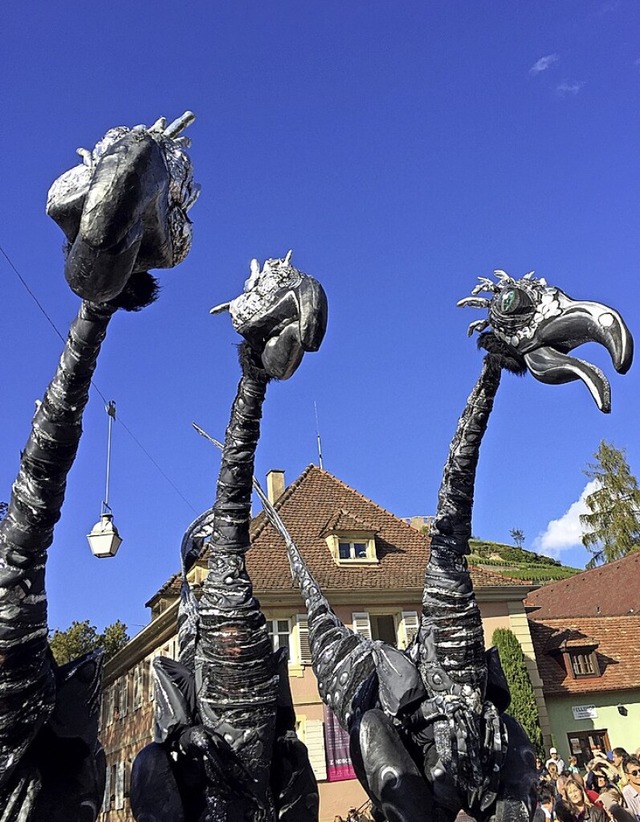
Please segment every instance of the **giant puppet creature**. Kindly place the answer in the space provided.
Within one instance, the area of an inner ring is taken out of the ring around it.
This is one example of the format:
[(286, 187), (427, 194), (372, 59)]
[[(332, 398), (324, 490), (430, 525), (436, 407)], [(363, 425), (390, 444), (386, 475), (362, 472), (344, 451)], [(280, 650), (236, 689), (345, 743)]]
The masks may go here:
[(188, 113), (168, 127), (163, 118), (151, 127), (112, 128), (91, 152), (82, 149), (83, 163), (58, 178), (48, 194), (47, 213), (61, 226), (67, 239), (65, 273), (69, 286), (83, 299), (54, 376), (34, 417), (31, 432), (23, 450), (6, 517), (0, 525), (0, 822), (92, 822), (98, 815), (105, 783), (105, 759), (97, 735), (102, 659), (97, 652), (58, 667), (49, 651), (45, 575), (47, 553), (63, 503), (67, 475), (74, 461), (82, 430), (82, 419), (95, 366), (111, 317), (120, 308), (134, 312), (153, 302), (158, 288), (148, 269), (172, 267), (186, 258), (192, 240), (187, 211), (198, 196), (184, 142), (178, 135), (194, 116)]
[[(269, 380), (290, 378), (306, 351), (318, 350), (326, 329), (327, 303), (321, 284), (291, 266), (289, 254), (286, 258), (267, 260), (262, 270), (254, 259), (243, 295), (212, 311), (229, 310), (235, 328), (245, 339), (240, 348), (241, 377), (225, 438), (214, 506), (191, 525), (182, 542), (182, 586), (179, 613), (179, 661), (161, 658), (154, 660), (156, 702), (154, 739), (136, 758), (132, 773), (131, 807), (138, 822), (312, 822), (318, 818), (318, 791), (305, 748), (295, 735), (295, 717), (288, 681), (286, 653), (273, 651), (266, 624), (246, 569), (245, 555), (250, 546), (249, 533), (253, 471), (263, 405)], [(208, 569), (201, 600), (197, 602), (186, 577), (200, 553), (202, 531), (210, 531)]]
[(598, 303), (577, 301), (532, 275), (516, 281), (500, 271), (495, 282), (485, 278), (461, 304), (488, 310), (488, 319), (473, 322), (468, 332), (479, 331), (479, 347), (486, 352), (482, 371), (458, 423), (444, 471), (431, 538), (431, 549), (425, 577), (421, 623), (415, 639), (407, 653), (357, 635), (340, 623), (273, 508), (266, 506), (268, 516), (284, 537), (292, 570), (299, 584), (308, 612), (311, 654), (321, 696), (350, 735), (351, 754), (356, 773), (372, 801), (376, 819), (392, 822), (415, 822), (432, 819), (450, 822), (462, 808), (479, 821), (528, 822), (535, 806), (534, 751), (521, 726), (504, 712), (509, 703), (509, 692), (495, 649), (485, 652), (481, 619), (467, 564), (475, 477), (479, 450), (503, 370), (521, 374), (528, 371), (539, 380), (553, 385), (581, 379), (602, 411), (610, 411), (610, 387), (599, 368), (569, 355), (579, 345), (593, 340), (607, 347), (617, 372), (625, 373), (631, 365), (633, 341), (619, 313)]

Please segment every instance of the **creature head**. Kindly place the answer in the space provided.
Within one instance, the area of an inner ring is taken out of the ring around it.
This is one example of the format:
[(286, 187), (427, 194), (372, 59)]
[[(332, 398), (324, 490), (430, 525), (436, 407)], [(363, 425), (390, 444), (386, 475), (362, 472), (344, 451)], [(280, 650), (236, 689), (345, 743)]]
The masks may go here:
[[(607, 414), (610, 410), (610, 388), (608, 380), (599, 368), (580, 359), (567, 355), (582, 343), (598, 342), (608, 349), (617, 372), (626, 373), (631, 365), (633, 354), (633, 338), (618, 312), (600, 303), (573, 300), (560, 290), (547, 284), (545, 280), (533, 278), (533, 271), (517, 281), (502, 271), (496, 271), (497, 283), (482, 277), (470, 296), (460, 301), (458, 305), (488, 309), (488, 319), (473, 322), (469, 328), (469, 334), (487, 329), (512, 354), (523, 361), (527, 369), (536, 379), (549, 384), (560, 384), (579, 379), (585, 383), (599, 408)], [(490, 298), (478, 297), (481, 292), (492, 294)]]
[[(84, 208), (102, 158), (109, 153), (117, 143), (132, 132), (150, 136), (160, 148), (168, 183), (162, 194), (167, 202), (161, 205), (166, 215), (166, 230), (168, 237), (168, 251), (162, 259), (145, 259), (144, 242), (142, 253), (136, 263), (136, 270), (171, 267), (183, 261), (190, 249), (192, 232), (187, 213), (198, 197), (200, 189), (193, 179), (192, 164), (186, 152), (189, 143), (188, 138), (177, 136), (195, 117), (187, 111), (182, 117), (167, 126), (165, 118), (161, 118), (151, 126), (138, 125), (132, 129), (122, 126), (109, 129), (91, 151), (81, 148), (77, 150), (83, 162), (67, 171), (54, 181), (48, 193), (46, 211), (63, 229), (70, 247), (78, 235)], [(108, 187), (105, 194), (110, 194)]]
[(234, 327), (260, 356), (264, 368), (269, 376), (278, 379), (288, 379), (296, 370), (305, 351), (315, 351), (319, 349), (326, 330), (328, 308), (325, 292), (318, 281), (290, 265), (291, 251), (284, 258), (266, 260), (262, 269), (257, 259), (252, 260), (250, 277), (245, 281), (243, 293), (236, 298), (212, 309), (211, 314), (229, 310)]

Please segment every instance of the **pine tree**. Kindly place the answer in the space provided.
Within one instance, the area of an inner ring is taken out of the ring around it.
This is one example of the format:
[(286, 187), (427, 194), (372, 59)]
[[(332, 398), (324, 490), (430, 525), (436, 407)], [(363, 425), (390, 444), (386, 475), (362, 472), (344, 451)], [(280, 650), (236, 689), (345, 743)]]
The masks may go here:
[(492, 642), (498, 649), (503, 670), (510, 690), (511, 700), (507, 713), (521, 724), (538, 754), (544, 755), (542, 731), (540, 727), (538, 709), (533, 688), (526, 666), (524, 654), (516, 636), (510, 629), (498, 628), (493, 633)]
[(632, 474), (624, 451), (603, 440), (594, 456), (596, 462), (588, 464), (584, 472), (589, 479), (596, 481), (598, 488), (584, 499), (589, 512), (580, 516), (581, 525), (586, 529), (581, 541), (593, 557), (586, 566), (589, 570), (599, 564), (617, 560), (640, 548), (640, 490), (636, 477)]

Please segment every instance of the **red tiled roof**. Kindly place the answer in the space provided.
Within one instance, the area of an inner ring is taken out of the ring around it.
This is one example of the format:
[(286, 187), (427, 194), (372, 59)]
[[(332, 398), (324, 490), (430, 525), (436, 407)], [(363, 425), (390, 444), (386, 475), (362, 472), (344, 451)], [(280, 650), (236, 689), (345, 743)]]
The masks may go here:
[(343, 509), (339, 509), (332, 514), (324, 527), (321, 528), (319, 533), (323, 536), (343, 532), (356, 531), (365, 532), (376, 532), (377, 530), (373, 525), (365, 521)]
[[(529, 623), (539, 671), (543, 682), (545, 695), (582, 694), (640, 688), (640, 656), (637, 649), (637, 638), (640, 627), (640, 615), (621, 616), (560, 618), (552, 619), (530, 619)], [(565, 670), (561, 651), (565, 639), (569, 648), (584, 646), (587, 653), (597, 642), (596, 654), (602, 676), (575, 679)]]
[[(384, 588), (422, 588), (429, 553), (429, 538), (324, 470), (310, 464), (295, 482), (290, 485), (277, 503), (279, 512), (315, 578), (323, 589)], [(363, 523), (376, 532), (376, 550), (380, 561), (378, 565), (350, 567), (336, 564), (330, 554), (320, 523), (326, 522), (337, 509), (347, 513), (350, 518)], [(257, 589), (297, 587), (292, 583), (283, 540), (262, 514), (254, 520), (255, 529), (252, 534), (252, 549), (247, 556), (248, 569)], [(522, 584), (485, 570), (471, 569), (472, 579), (476, 587), (517, 586)]]
[(531, 614), (535, 620), (559, 617), (615, 616), (629, 614), (640, 614), (640, 585), (636, 584), (640, 576), (640, 552), (629, 555), (620, 560), (610, 563), (563, 580), (547, 584), (527, 596), (526, 606), (535, 609)]
[[(324, 470), (311, 464), (285, 491), (277, 502), (276, 507), (314, 576), (324, 591), (346, 591), (356, 589), (422, 589), (429, 552), (429, 538)], [(262, 591), (297, 590), (297, 586), (292, 580), (283, 540), (261, 512), (252, 522), (251, 530), (252, 548), (247, 555), (247, 567), (257, 595)], [(366, 530), (374, 532), (379, 563), (374, 565), (336, 565), (325, 539), (331, 528), (338, 530)], [(470, 572), (475, 588), (500, 587), (528, 587), (522, 581), (509, 579), (489, 571), (473, 567)], [(175, 576), (156, 594), (179, 594), (179, 579)]]

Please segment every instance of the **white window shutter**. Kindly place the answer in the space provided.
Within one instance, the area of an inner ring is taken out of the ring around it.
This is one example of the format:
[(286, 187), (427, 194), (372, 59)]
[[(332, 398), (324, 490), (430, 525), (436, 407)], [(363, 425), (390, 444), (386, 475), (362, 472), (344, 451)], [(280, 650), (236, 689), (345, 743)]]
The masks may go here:
[(128, 673), (122, 676), (121, 683), (121, 701), (120, 716), (122, 717), (126, 716), (128, 712), (129, 702), (129, 678)]
[(148, 659), (147, 676), (147, 684), (148, 688), (147, 697), (150, 702), (154, 701), (155, 697), (155, 676), (153, 664), (156, 655), (155, 654)]
[(132, 703), (132, 707), (134, 710), (140, 708), (143, 702), (142, 685), (142, 664), (140, 663), (133, 668), (133, 684)]
[(121, 761), (117, 764), (116, 775), (115, 798), (115, 810), (122, 810), (124, 807), (124, 775), (125, 763)]
[(411, 643), (419, 628), (419, 620), (417, 611), (402, 611), (402, 616), (399, 627), (398, 646), (401, 649), (406, 649)]
[(103, 799), (102, 808), (102, 812), (108, 812), (110, 808), (111, 800), (111, 783), (110, 785), (111, 768), (109, 763), (107, 763), (106, 770), (106, 779)]
[(353, 627), (353, 631), (357, 634), (371, 640), (371, 626), (368, 612), (352, 612)]
[(308, 614), (297, 614), (296, 618), (298, 630), (298, 641), (299, 649), (298, 661), (302, 664), (307, 665), (311, 664), (311, 652), (309, 640)]
[(324, 724), (322, 720), (306, 720), (304, 730), (305, 742), (309, 755), (309, 761), (315, 776), (317, 780), (327, 780), (326, 759), (324, 737)]
[(114, 719), (115, 709), (116, 695), (117, 683), (115, 683), (110, 686), (107, 697), (108, 702), (107, 709), (107, 724), (113, 723)]

